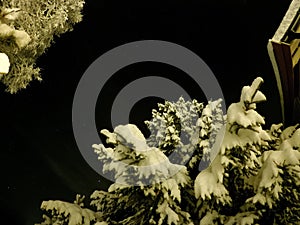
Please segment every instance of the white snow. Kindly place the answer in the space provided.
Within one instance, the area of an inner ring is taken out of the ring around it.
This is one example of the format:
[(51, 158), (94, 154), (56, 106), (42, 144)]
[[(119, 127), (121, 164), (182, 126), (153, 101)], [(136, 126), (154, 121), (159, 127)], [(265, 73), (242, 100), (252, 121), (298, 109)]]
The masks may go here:
[(4, 53), (0, 53), (0, 74), (7, 74), (9, 71), (10, 66), (10, 62), (8, 56)]

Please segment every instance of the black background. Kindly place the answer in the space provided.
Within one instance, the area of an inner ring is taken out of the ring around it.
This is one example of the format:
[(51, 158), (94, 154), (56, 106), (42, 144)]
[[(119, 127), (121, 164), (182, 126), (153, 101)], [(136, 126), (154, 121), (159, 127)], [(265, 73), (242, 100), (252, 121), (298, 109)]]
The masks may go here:
[[(141, 40), (154, 39), (177, 43), (193, 51), (205, 61), (214, 73), (222, 88), (227, 106), (231, 103), (238, 101), (242, 86), (250, 84), (255, 77), (260, 76), (265, 80), (262, 90), (267, 97), (268, 101), (259, 105), (258, 111), (266, 118), (266, 129), (270, 124), (281, 122), (279, 99), (275, 78), (268, 56), (266, 47), (268, 39), (272, 37), (291, 2), (286, 0), (204, 0), (180, 1), (176, 0), (152, 1), (117, 1), (87, 0), (83, 11), (84, 15), (83, 21), (75, 27), (74, 31), (55, 39), (55, 43), (36, 63), (42, 68), (43, 82), (33, 81), (26, 90), (13, 95), (6, 93), (4, 85), (0, 85), (1, 123), (0, 145), (1, 151), (1, 185), (0, 200), (1, 224), (33, 224), (41, 221), (42, 212), (39, 208), (43, 200), (56, 199), (73, 201), (77, 192), (88, 196), (96, 189), (107, 188), (109, 183), (90, 168), (80, 154), (73, 136), (72, 125), (72, 103), (77, 84), (84, 72), (93, 61), (110, 49), (129, 42)], [(140, 65), (133, 65), (127, 68), (122, 79), (115, 78), (106, 86), (107, 92), (103, 91), (99, 97), (106, 99), (108, 106), (114, 96), (108, 91), (120, 89), (137, 76), (146, 72), (150, 75), (160, 75), (161, 71), (178, 77), (183, 74), (170, 67), (153, 63), (145, 63)], [(149, 117), (157, 99), (143, 100), (134, 107), (130, 116), (130, 122), (140, 124)], [(96, 118), (98, 129), (110, 128), (109, 108), (102, 106), (97, 106)], [(197, 90), (183, 78), (180, 85), (188, 87), (193, 97), (202, 100), (201, 90)]]

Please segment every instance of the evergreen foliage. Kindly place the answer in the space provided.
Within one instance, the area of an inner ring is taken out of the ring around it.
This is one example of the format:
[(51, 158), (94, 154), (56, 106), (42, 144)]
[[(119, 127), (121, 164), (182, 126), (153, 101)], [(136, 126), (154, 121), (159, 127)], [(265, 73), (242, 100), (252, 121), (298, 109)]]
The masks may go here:
[(15, 93), (21, 89), (26, 88), (29, 83), (34, 79), (41, 81), (40, 70), (36, 65), (37, 58), (42, 55), (45, 51), (53, 42), (54, 36), (58, 36), (68, 31), (72, 30), (74, 24), (79, 23), (82, 19), (81, 11), (85, 2), (82, 0), (50, 0), (46, 1), (42, 0), (4, 0), (0, 2), (0, 52), (8, 56), (10, 63), (10, 68), (8, 73), (0, 73), (0, 81), (7, 86), (7, 91), (11, 93)]
[(300, 198), (299, 194), (300, 182), (300, 129), (298, 125), (284, 129), (282, 124), (272, 125), (268, 131), (263, 129), (265, 120), (256, 110), (256, 104), (267, 99), (258, 89), (263, 82), (262, 78), (256, 78), (251, 85), (243, 88), (239, 102), (231, 104), (227, 112), (226, 121), (221, 109), (221, 100), (209, 101), (207, 105), (193, 101), (185, 101), (182, 97), (176, 102), (167, 102), (158, 105), (158, 110), (153, 110), (153, 117), (151, 121), (145, 121), (151, 132), (151, 137), (147, 140), (136, 126), (131, 124), (117, 126), (112, 133), (106, 129), (100, 132), (107, 137), (108, 148), (101, 144), (92, 145), (103, 165), (103, 172), (109, 175), (114, 182), (107, 191), (95, 191), (91, 196), (91, 206), (94, 210), (83, 209), (78, 199), (74, 204), (57, 201), (46, 201), (42, 203), (42, 208), (48, 213), (43, 224), (126, 224), (130, 225), (139, 224), (179, 225), (184, 224), (216, 225), (287, 224), (300, 224)]

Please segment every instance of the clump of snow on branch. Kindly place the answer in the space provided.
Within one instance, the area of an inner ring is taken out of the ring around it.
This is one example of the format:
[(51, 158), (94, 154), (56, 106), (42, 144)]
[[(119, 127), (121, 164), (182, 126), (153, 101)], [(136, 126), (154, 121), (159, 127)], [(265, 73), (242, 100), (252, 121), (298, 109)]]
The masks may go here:
[(56, 200), (43, 201), (41, 207), (44, 211), (48, 212), (48, 215), (43, 215), (44, 221), (40, 225), (66, 224), (71, 225), (89, 225), (94, 224), (100, 219), (99, 214), (87, 208), (83, 208), (83, 204), (84, 196), (77, 195), (76, 200), (72, 203)]
[(0, 76), (4, 74), (7, 74), (9, 72), (10, 64), (8, 56), (4, 53), (0, 53)]
[(125, 125), (120, 125), (115, 128), (113, 133), (111, 133), (107, 130), (102, 130), (101, 133), (107, 136), (107, 143), (115, 145), (115, 148), (107, 148), (102, 144), (94, 144), (93, 147), (98, 155), (98, 160), (104, 160), (103, 172), (113, 172), (114, 174), (115, 185), (112, 186), (111, 189), (117, 186), (124, 185), (124, 187), (135, 185), (145, 185), (158, 183), (175, 175), (175, 177), (179, 170), (186, 174), (186, 168), (180, 165), (171, 163), (166, 155), (156, 147), (149, 147), (141, 131), (133, 124), (129, 124)]
[(10, 25), (13, 22), (19, 17), (21, 9), (19, 8), (3, 8), (1, 9), (0, 18), (0, 38), (5, 39), (12, 37), (14, 41), (19, 48), (22, 48), (26, 46), (31, 40), (31, 39), (27, 32), (23, 30), (19, 30)]

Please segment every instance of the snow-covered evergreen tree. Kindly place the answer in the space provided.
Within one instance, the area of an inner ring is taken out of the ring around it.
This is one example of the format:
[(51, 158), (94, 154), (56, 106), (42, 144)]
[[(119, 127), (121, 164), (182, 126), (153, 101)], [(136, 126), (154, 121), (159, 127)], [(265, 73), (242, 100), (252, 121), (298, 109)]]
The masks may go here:
[(277, 149), (264, 152), (260, 160), (261, 167), (257, 175), (250, 179), (250, 184), (254, 186), (255, 195), (246, 201), (250, 202), (255, 205), (258, 211), (262, 216), (262, 220), (264, 223), (271, 222), (271, 224), (300, 224), (300, 154), (299, 150), (300, 144), (300, 129), (297, 129), (298, 125), (285, 129), (280, 135), (278, 139), (280, 143)]
[[(299, 219), (299, 193), (295, 190), (299, 189), (299, 154), (300, 130), (295, 131), (297, 127), (292, 127), (288, 128), (281, 133), (281, 129), (282, 124), (272, 126), (269, 132), (263, 130), (264, 119), (255, 111), (256, 103), (266, 100), (266, 98), (258, 89), (263, 80), (261, 78), (257, 78), (250, 87), (244, 87), (242, 91), (240, 102), (232, 104), (228, 109), (226, 130), (223, 142), (219, 154), (208, 168), (197, 176), (195, 183), (195, 192), (198, 202), (199, 217), (201, 220), (200, 224), (295, 224)], [(286, 196), (291, 192), (293, 196)]]
[(92, 204), (96, 206), (103, 214), (103, 219), (110, 224), (193, 224), (190, 213), (184, 210), (182, 203), (182, 190), (186, 188), (191, 188), (189, 175), (186, 167), (182, 165), (172, 163), (166, 155), (158, 148), (148, 146), (146, 140), (143, 135), (135, 125), (130, 124), (117, 126), (113, 133), (103, 129), (102, 133), (108, 137), (107, 142), (114, 145), (114, 148), (105, 148), (102, 144), (98, 145), (93, 145), (98, 155), (100, 160), (105, 160), (103, 171), (114, 172), (115, 183), (109, 187), (108, 192), (96, 191), (92, 196), (93, 199)]
[(145, 121), (151, 133), (151, 134), (147, 142), (150, 146), (154, 146), (158, 148), (169, 157), (172, 162), (182, 165), (186, 165), (190, 175), (198, 171), (198, 168), (200, 161), (204, 167), (209, 163), (211, 154), (215, 154), (211, 150), (215, 143), (217, 135), (220, 131), (226, 122), (221, 107), (221, 99), (214, 101), (209, 101), (205, 107), (203, 103), (198, 103), (197, 100), (189, 101), (185, 101), (182, 97), (176, 102), (165, 101), (165, 104), (158, 104), (158, 110), (154, 109), (152, 112), (152, 121)]
[[(159, 105), (159, 109), (153, 111), (153, 119), (146, 122), (152, 133), (148, 141), (136, 126), (131, 124), (117, 126), (113, 132), (102, 129), (101, 133), (106, 136), (109, 147), (99, 144), (92, 145), (103, 165), (103, 172), (115, 181), (107, 191), (95, 191), (91, 196), (91, 205), (94, 211), (82, 207), (82, 199), (79, 195), (74, 203), (68, 203), (60, 201), (46, 201), (42, 203), (42, 209), (46, 210), (45, 221), (41, 224), (95, 224), (99, 225), (110, 224), (156, 224), (179, 225), (183, 224), (218, 225), (222, 224), (231, 225), (270, 224), (274, 225), (285, 224), (300, 224), (300, 153), (300, 129), (298, 125), (282, 130), (282, 124), (272, 125), (268, 131), (263, 129), (264, 119), (256, 110), (256, 104), (267, 99), (258, 89), (263, 82), (262, 78), (256, 78), (251, 85), (243, 88), (239, 102), (231, 104), (227, 112), (226, 125), (222, 113), (220, 100), (208, 102), (206, 106), (195, 101), (185, 101), (181, 98), (176, 102), (167, 102)], [(201, 168), (203, 162), (210, 164)]]
[[(209, 167), (200, 173), (195, 180), (195, 194), (198, 199), (198, 205), (199, 211), (198, 215), (201, 220), (201, 224), (225, 224), (226, 221), (239, 220), (239, 213), (243, 213), (240, 208), (244, 205), (246, 199), (250, 197), (253, 193), (252, 188), (245, 183), (246, 178), (256, 173), (258, 165), (258, 161), (257, 157), (260, 153), (261, 146), (266, 145), (270, 138), (266, 131), (262, 129), (261, 125), (264, 124), (264, 119), (255, 110), (257, 103), (265, 100), (265, 97), (258, 89), (262, 82), (262, 78), (256, 78), (252, 85), (243, 87), (240, 102), (231, 104), (227, 112), (227, 121), (224, 139), (221, 146), (221, 150)], [(247, 215), (243, 215), (241, 220), (253, 220), (257, 216), (252, 214)]]

